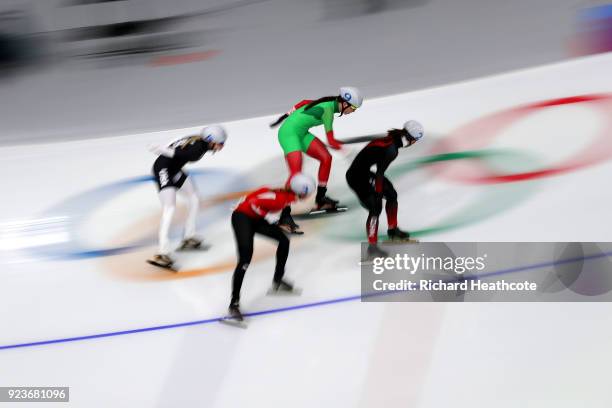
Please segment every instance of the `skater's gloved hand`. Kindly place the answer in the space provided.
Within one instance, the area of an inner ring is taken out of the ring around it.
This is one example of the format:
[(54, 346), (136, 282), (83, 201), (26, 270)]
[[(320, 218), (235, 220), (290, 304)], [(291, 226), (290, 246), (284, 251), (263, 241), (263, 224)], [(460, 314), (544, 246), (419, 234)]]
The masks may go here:
[(338, 150), (342, 149), (342, 146), (337, 140), (333, 139), (329, 139), (328, 142), (328, 144), (332, 149), (337, 150)]

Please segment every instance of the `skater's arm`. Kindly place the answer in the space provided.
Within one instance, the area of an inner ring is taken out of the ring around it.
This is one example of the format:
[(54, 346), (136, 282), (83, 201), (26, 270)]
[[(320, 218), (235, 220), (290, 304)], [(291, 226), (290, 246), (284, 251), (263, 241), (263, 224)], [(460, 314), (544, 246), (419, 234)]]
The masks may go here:
[(174, 156), (175, 150), (172, 148), (168, 147), (160, 146), (156, 144), (152, 144), (149, 146), (149, 150), (153, 153), (157, 155), (161, 155), (169, 158), (173, 158)]
[(292, 202), (296, 200), (296, 196), (291, 193), (284, 193), (271, 191), (260, 194), (250, 202), (252, 210), (264, 218), (269, 213), (274, 213), (280, 211)]
[(333, 129), (334, 113), (332, 109), (328, 107), (324, 107), (321, 119), (322, 119), (323, 125), (329, 141), (330, 137), (333, 139)]
[(276, 193), (274, 198), (258, 200), (258, 207), (268, 212), (275, 212), (280, 211), (288, 205), (290, 205), (296, 199), (292, 199), (283, 194)]
[(323, 114), (322, 118), (325, 131), (328, 143), (329, 146), (336, 150), (341, 148), (341, 144), (335, 139), (333, 128), (334, 113), (332, 109), (328, 108), (325, 108)]

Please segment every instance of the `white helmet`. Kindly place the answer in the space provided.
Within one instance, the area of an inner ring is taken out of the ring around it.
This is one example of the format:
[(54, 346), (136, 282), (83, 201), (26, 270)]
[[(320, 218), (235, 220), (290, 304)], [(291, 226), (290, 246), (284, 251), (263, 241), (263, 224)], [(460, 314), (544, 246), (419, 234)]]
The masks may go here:
[(315, 183), (313, 179), (309, 176), (302, 173), (297, 173), (291, 178), (290, 183), (290, 187), (293, 192), (299, 196), (306, 196), (311, 194), (315, 189)]
[(341, 98), (350, 104), (355, 108), (361, 107), (363, 100), (363, 96), (357, 88), (353, 87), (340, 87), (339, 94)]
[(422, 125), (417, 121), (413, 120), (410, 120), (404, 124), (404, 128), (412, 138), (413, 138), (417, 141), (421, 139), (424, 135), (424, 129)]
[(220, 144), (224, 144), (227, 138), (226, 132), (222, 126), (216, 125), (211, 125), (206, 127), (202, 130), (201, 135), (206, 142), (208, 142)]

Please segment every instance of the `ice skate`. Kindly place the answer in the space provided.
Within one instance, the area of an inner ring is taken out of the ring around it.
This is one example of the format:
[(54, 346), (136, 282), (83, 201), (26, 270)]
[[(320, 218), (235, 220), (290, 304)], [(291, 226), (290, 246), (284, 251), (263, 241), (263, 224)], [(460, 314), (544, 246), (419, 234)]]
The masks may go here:
[(291, 215), (286, 215), (288, 216), (284, 216), (279, 220), (278, 225), (279, 227), (289, 234), (299, 235), (303, 235), (304, 233), (300, 228), (298, 224), (296, 223)]
[(401, 230), (397, 226), (396, 228), (388, 229), (387, 232), (388, 239), (387, 242), (400, 243), (416, 243), (420, 242), (417, 239), (411, 238), (409, 233)]
[(183, 240), (177, 250), (180, 251), (205, 250), (209, 249), (209, 246), (203, 243), (203, 241), (197, 238), (191, 237), (193, 238), (188, 238)]
[(157, 254), (152, 258), (147, 260), (147, 264), (148, 263), (155, 266), (173, 271), (173, 272), (177, 272), (177, 271), (174, 267), (174, 260), (167, 255), (163, 254)]
[(283, 296), (297, 296), (301, 295), (302, 291), (301, 289), (295, 287), (291, 284), (284, 280), (279, 281), (281, 282), (274, 282), (270, 288), (267, 293), (268, 295)]
[(309, 213), (310, 215), (323, 214), (328, 214), (342, 212), (346, 211), (347, 207), (340, 205), (338, 201), (325, 196), (320, 199), (316, 201), (316, 205)]
[(228, 309), (228, 315), (220, 319), (219, 322), (235, 327), (243, 328), (247, 328), (247, 323), (243, 315), (240, 310), (239, 304), (236, 302), (232, 302)]
[(311, 210), (309, 214), (312, 215), (330, 213), (335, 213), (339, 212), (346, 211), (346, 207), (339, 205), (339, 201), (331, 198), (327, 195), (327, 186), (318, 186), (315, 201), (315, 207)]
[(360, 263), (362, 265), (368, 265), (373, 263), (374, 259), (379, 258), (385, 258), (389, 256), (387, 252), (381, 249), (375, 244), (369, 244), (365, 256)]

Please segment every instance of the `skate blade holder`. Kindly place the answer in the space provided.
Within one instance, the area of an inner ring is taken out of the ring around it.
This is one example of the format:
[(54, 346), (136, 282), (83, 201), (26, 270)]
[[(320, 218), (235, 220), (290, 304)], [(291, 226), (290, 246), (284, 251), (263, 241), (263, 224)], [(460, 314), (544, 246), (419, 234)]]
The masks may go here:
[(248, 324), (247, 319), (245, 319), (241, 321), (229, 316), (225, 316), (227, 317), (220, 318), (218, 321), (223, 324), (231, 327), (244, 329), (248, 328)]
[(146, 260), (147, 263), (151, 265), (155, 266), (159, 268), (165, 269), (175, 273), (178, 273), (179, 271), (175, 264), (170, 265), (166, 265), (160, 264), (154, 261), (149, 259), (150, 260)]
[(290, 235), (304, 235), (304, 233), (303, 231), (298, 229), (294, 230), (292, 230), (289, 228), (283, 226), (279, 226), (279, 227), (285, 234)]
[(323, 209), (313, 210), (306, 214), (305, 213), (306, 216), (311, 215), (332, 214), (344, 212), (345, 212), (349, 209), (346, 207), (336, 207), (338, 208), (330, 209)]
[(189, 252), (202, 251), (206, 251), (210, 249), (211, 245), (206, 243), (202, 243), (199, 247), (180, 247), (175, 250), (178, 252)]
[(303, 291), (301, 288), (294, 288), (293, 291), (288, 291), (276, 290), (272, 288), (268, 288), (267, 295), (272, 296), (282, 297), (295, 296), (301, 296), (301, 295)]
[(380, 242), (384, 245), (403, 244), (415, 244), (420, 243), (420, 240), (412, 238), (411, 238), (403, 240), (404, 239), (389, 239), (382, 242)]

